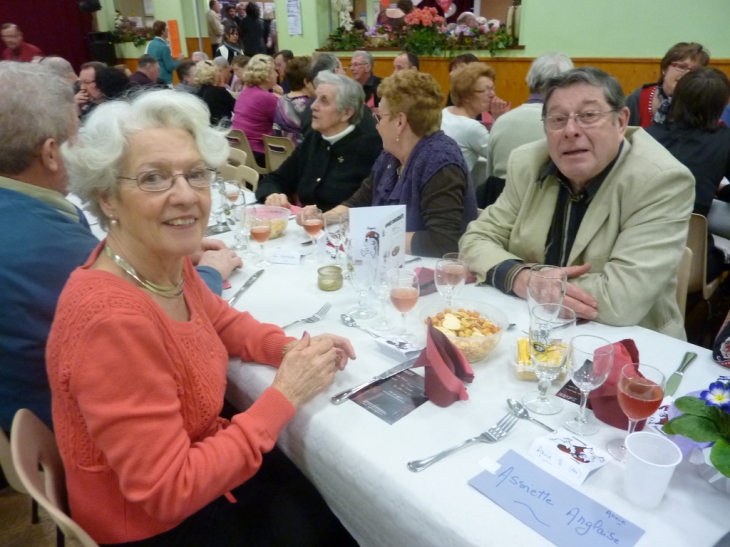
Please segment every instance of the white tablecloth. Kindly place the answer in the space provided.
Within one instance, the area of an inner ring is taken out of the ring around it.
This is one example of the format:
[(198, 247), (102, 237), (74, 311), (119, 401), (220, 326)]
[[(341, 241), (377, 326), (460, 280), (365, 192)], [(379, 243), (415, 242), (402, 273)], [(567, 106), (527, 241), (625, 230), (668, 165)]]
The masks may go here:
[[(472, 546), (543, 546), (551, 543), (472, 488), (466, 482), (482, 471), (477, 462), (485, 456), (495, 460), (511, 448), (524, 456), (535, 437), (543, 435), (544, 429), (522, 420), (505, 440), (493, 445), (479, 444), (453, 455), (420, 473), (407, 471), (406, 462), (432, 454), (484, 431), (507, 412), (506, 399), (535, 389), (535, 383), (518, 381), (511, 366), (516, 340), (529, 325), (525, 302), (486, 287), (466, 286), (460, 297), (488, 302), (500, 307), (518, 327), (504, 333), (501, 343), (487, 359), (474, 365), (475, 381), (467, 386), (469, 399), (442, 409), (428, 402), (391, 426), (351, 401), (335, 407), (328, 398), (393, 366), (396, 361), (380, 353), (370, 335), (341, 324), (340, 315), (356, 306), (357, 296), (348, 284), (335, 293), (318, 290), (316, 269), (323, 263), (304, 262), (298, 266), (274, 265), (236, 303), (239, 309), (251, 312), (257, 319), (282, 325), (315, 312), (327, 301), (333, 306), (322, 322), (292, 326), (287, 333), (299, 337), (306, 330), (313, 335), (328, 332), (350, 337), (358, 356), (325, 393), (302, 407), (280, 436), (279, 445), (320, 490), (331, 507), (363, 546), (381, 547)], [(709, 546), (730, 529), (730, 499), (705, 482), (690, 463), (684, 461), (677, 469), (661, 506), (648, 512), (629, 503), (622, 495), (622, 464), (612, 461), (586, 480), (579, 490), (647, 531), (638, 546)], [(713, 362), (709, 351), (638, 327), (617, 328), (593, 323), (577, 327), (577, 332), (598, 334), (613, 342), (629, 337), (636, 341), (642, 361), (662, 369), (667, 376), (677, 368), (686, 350), (695, 351), (699, 356), (686, 373), (677, 395), (706, 387), (710, 381), (727, 371)], [(242, 409), (248, 406), (272, 383), (276, 370), (266, 366), (244, 363), (234, 359), (229, 365), (227, 398)], [(281, 247), (301, 250), (299, 243), (308, 237), (292, 221), (283, 237), (266, 243), (268, 251)], [(604, 424), (589, 440), (599, 446), (626, 433)], [(230, 277), (233, 287), (222, 295), (227, 299), (258, 268), (247, 262), (243, 270)], [(411, 330), (424, 330), (418, 321), (418, 310), (439, 297), (438, 293), (422, 297), (410, 317)], [(539, 418), (557, 428), (561, 414)], [(433, 266), (433, 260), (426, 259), (411, 266)], [(563, 413), (576, 409), (566, 402)], [(231, 233), (220, 237), (232, 244)]]

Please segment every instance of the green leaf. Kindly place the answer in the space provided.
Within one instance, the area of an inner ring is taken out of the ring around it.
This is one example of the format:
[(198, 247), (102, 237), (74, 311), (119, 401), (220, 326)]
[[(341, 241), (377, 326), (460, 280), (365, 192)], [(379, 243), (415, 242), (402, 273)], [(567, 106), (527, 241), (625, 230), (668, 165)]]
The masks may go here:
[(671, 435), (678, 434), (673, 430), (672, 425), (674, 419), (663, 424), (662, 429), (663, 432), (668, 435)]
[(711, 420), (722, 437), (729, 441), (730, 441), (730, 415), (723, 409), (713, 406), (707, 406), (707, 418)]
[(677, 409), (687, 414), (703, 417), (708, 417), (707, 411), (708, 407), (704, 401), (695, 397), (684, 396), (677, 399), (674, 403)]
[(715, 425), (711, 420), (686, 414), (673, 419), (669, 422), (672, 432), (676, 434), (684, 436), (698, 442), (715, 442), (722, 439), (722, 438)]
[(730, 477), (730, 443), (722, 439), (716, 442), (711, 451), (710, 455), (710, 459), (712, 463), (718, 471), (727, 477)]

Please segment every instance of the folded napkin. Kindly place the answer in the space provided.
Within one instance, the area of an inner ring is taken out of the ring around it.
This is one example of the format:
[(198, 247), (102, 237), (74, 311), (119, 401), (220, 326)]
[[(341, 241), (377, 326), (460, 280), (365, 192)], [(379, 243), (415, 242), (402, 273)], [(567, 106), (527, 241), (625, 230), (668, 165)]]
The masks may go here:
[(473, 382), (474, 374), (472, 368), (464, 356), (447, 337), (444, 333), (433, 327), (429, 318), (428, 322), (427, 343), (425, 348), (414, 365), (414, 367), (425, 366), (425, 396), (438, 406), (445, 407), (458, 400), (468, 400), (468, 395), (462, 381), (469, 383)]
[[(608, 378), (603, 385), (592, 391), (589, 396), (590, 407), (598, 419), (620, 429), (628, 430), (628, 419), (619, 406), (617, 395), (621, 371), (626, 364), (639, 363), (639, 352), (633, 340), (626, 339), (613, 344), (614, 351), (612, 368)], [(637, 424), (636, 431), (641, 431), (644, 426), (645, 420)]]
[[(422, 296), (433, 293), (437, 291), (434, 280), (434, 270), (425, 267), (414, 268), (414, 271), (418, 277), (420, 288), (420, 296)], [(466, 284), (474, 283), (476, 280), (475, 276), (470, 272), (467, 272)]]

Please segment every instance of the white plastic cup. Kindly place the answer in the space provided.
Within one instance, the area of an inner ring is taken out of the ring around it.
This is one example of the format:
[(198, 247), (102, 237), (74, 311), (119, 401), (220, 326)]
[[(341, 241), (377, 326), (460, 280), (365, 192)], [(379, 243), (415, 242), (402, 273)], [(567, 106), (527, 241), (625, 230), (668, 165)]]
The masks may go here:
[(627, 457), (624, 476), (624, 492), (627, 499), (638, 506), (648, 509), (656, 508), (661, 502), (676, 467), (682, 461), (682, 453), (675, 443), (663, 436), (646, 432), (636, 432), (627, 436), (625, 440), (625, 446), (627, 450)]

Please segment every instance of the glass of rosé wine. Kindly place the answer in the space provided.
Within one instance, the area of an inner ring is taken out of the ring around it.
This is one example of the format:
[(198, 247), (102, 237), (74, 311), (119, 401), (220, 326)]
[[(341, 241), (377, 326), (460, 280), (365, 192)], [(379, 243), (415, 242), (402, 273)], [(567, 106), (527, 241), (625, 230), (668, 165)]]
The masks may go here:
[[(628, 434), (633, 433), (638, 422), (649, 418), (661, 405), (664, 395), (665, 377), (663, 373), (652, 366), (641, 364), (628, 364), (622, 368), (619, 381), (617, 394), (619, 405), (629, 420)], [(624, 438), (619, 438), (608, 443), (607, 450), (614, 458), (622, 462), (626, 462), (626, 449), (624, 445)]]
[(395, 308), (401, 313), (402, 319), (402, 328), (397, 334), (401, 336), (408, 336), (406, 325), (406, 314), (414, 308), (418, 300), (420, 288), (417, 274), (413, 270), (397, 269), (392, 269), (388, 271), (388, 285), (390, 293), (390, 299)]
[(261, 245), (261, 252), (260, 259), (256, 264), (257, 267), (264, 268), (272, 264), (265, 258), (264, 249), (264, 243), (270, 238), (271, 232), (271, 221), (267, 218), (255, 217), (250, 224), (250, 237)]
[(302, 211), (302, 226), (311, 239), (313, 251), (306, 256), (314, 258), (317, 253), (317, 240), (322, 232), (324, 225), (324, 220), (322, 211), (318, 208), (314, 207), (305, 207)]

